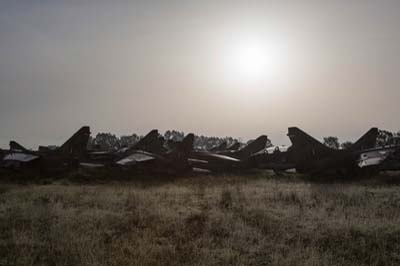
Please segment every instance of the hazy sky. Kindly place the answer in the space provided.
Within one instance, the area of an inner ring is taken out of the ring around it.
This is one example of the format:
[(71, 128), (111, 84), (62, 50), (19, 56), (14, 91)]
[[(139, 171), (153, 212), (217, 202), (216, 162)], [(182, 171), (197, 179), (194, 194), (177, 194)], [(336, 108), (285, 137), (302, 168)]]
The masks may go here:
[(119, 134), (144, 133), (154, 128), (161, 130), (174, 129), (208, 135), (241, 137), (245, 140), (266, 133), (275, 144), (288, 143), (286, 127), (297, 125), (319, 138), (328, 135), (336, 135), (342, 140), (353, 140), (373, 125), (390, 130), (399, 130), (400, 96), (400, 1), (204, 1), (166, 1), (112, 1), (2, 0), (0, 6), (0, 147), (7, 147), (9, 139), (15, 139), (31, 147), (41, 144), (59, 144), (82, 125), (90, 125), (93, 133), (104, 131)]

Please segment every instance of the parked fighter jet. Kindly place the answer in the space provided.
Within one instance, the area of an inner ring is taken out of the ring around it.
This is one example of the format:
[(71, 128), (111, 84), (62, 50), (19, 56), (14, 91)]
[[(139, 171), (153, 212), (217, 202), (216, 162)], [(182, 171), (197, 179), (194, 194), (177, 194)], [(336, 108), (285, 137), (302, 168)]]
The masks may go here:
[(296, 171), (302, 173), (316, 173), (334, 171), (344, 171), (352, 173), (358, 170), (358, 161), (363, 150), (374, 147), (376, 142), (376, 138), (378, 134), (378, 128), (373, 128), (369, 131), (348, 149), (336, 150), (326, 146), (296, 127), (292, 127), (288, 129), (288, 135), (292, 143), (292, 146), (289, 151), (290, 162), (294, 162)]
[(218, 152), (218, 154), (229, 156), (238, 159), (242, 160), (247, 159), (253, 154), (265, 149), (268, 142), (269, 141), (267, 136), (266, 135), (262, 135), (241, 149), (239, 150), (230, 150), (226, 151)]
[(193, 134), (188, 134), (181, 143), (179, 143), (175, 149), (164, 154), (158, 154), (144, 151), (140, 150), (131, 151), (129, 155), (120, 159), (116, 161), (116, 164), (125, 167), (146, 172), (157, 173), (176, 174), (180, 174), (188, 172), (192, 170), (192, 168), (189, 163), (188, 160), (189, 155), (193, 148), (194, 136)]
[(85, 160), (81, 164), (81, 166), (92, 168), (100, 167), (106, 165), (111, 165), (117, 160), (121, 158), (127, 157), (132, 151), (141, 150), (152, 153), (159, 154), (163, 154), (166, 150), (163, 145), (165, 141), (159, 135), (158, 130), (152, 130), (135, 144), (131, 147), (125, 147), (115, 151), (93, 151), (87, 152)]
[(258, 138), (243, 148), (237, 151), (224, 151), (220, 152), (196, 151), (192, 152), (190, 156), (190, 161), (194, 167), (198, 168), (205, 169), (215, 172), (222, 171), (229, 171), (242, 169), (246, 169), (250, 167), (248, 160), (251, 156), (253, 154), (261, 150), (265, 149), (266, 145), (268, 141), (268, 136), (263, 135)]
[[(251, 157), (251, 161), (254, 167), (273, 170), (277, 172), (296, 168), (300, 173), (305, 166), (307, 168), (306, 164), (310, 163), (313, 167), (317, 164), (333, 163), (336, 159), (332, 160), (329, 158), (340, 158), (345, 154), (360, 151), (374, 147), (378, 133), (378, 128), (372, 128), (347, 150), (334, 150), (329, 148), (297, 128), (289, 128), (289, 132), (288, 136), (292, 135), (291, 140), (293, 145), (289, 147), (281, 146), (272, 147), (268, 149), (255, 154)], [(307, 155), (311, 152), (313, 156)], [(325, 166), (322, 168), (330, 168)]]
[(7, 168), (20, 169), (33, 168), (45, 172), (62, 170), (66, 170), (73, 166), (77, 166), (79, 158), (84, 154), (90, 134), (90, 129), (88, 126), (84, 126), (79, 130), (61, 146), (53, 150), (49, 149), (48, 150), (32, 151), (25, 148), (21, 145), (14, 141), (10, 141), (10, 149), (2, 159), (2, 166)]

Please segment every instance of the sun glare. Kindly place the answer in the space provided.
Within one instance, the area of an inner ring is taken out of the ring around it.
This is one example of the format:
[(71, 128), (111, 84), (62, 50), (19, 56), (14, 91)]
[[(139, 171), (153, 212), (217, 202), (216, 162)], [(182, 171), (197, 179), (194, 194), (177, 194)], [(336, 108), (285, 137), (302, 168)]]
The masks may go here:
[(244, 78), (253, 79), (257, 78), (261, 76), (263, 71), (262, 71), (265, 67), (266, 59), (265, 53), (260, 45), (256, 43), (249, 43), (247, 44), (241, 45), (235, 48), (235, 50), (232, 55), (233, 56), (232, 60), (233, 60), (232, 65), (235, 69), (236, 74), (243, 75)]
[(231, 80), (243, 82), (247, 84), (249, 83), (272, 82), (278, 81), (285, 73), (285, 67), (287, 63), (285, 51), (282, 45), (280, 45), (271, 41), (259, 39), (243, 39), (235, 42), (227, 51), (226, 58), (228, 76), (229, 74)]

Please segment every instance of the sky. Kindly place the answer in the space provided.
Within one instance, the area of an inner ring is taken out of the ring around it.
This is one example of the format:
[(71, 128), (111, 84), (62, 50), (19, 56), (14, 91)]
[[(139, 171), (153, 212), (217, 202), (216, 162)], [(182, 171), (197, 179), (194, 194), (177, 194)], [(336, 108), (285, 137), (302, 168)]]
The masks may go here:
[(33, 149), (39, 145), (59, 145), (83, 125), (89, 125), (93, 134), (100, 132), (111, 132), (121, 136), (133, 133), (144, 134), (156, 127), (161, 133), (170, 128), (212, 136), (232, 136), (247, 140), (264, 133), (276, 144), (290, 144), (286, 135), (288, 126), (299, 126), (317, 138), (332, 135), (343, 141), (354, 140), (373, 126), (393, 131), (399, 131), (400, 95), (400, 1), (347, 0), (339, 1), (194, 1), (189, 0), (131, 1), (74, 0), (69, 1), (47, 0), (0, 0), (0, 147), (6, 148), (11, 138)]

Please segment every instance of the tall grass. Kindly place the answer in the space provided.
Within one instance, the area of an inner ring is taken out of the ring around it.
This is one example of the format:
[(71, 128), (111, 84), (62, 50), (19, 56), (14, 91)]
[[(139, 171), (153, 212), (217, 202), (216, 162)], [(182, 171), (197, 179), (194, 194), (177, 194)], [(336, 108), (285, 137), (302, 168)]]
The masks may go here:
[(317, 184), (295, 178), (279, 180), (266, 177), (246, 176), (205, 177), (182, 178), (174, 180), (117, 182), (80, 184), (67, 181), (58, 181), (46, 185), (30, 184), (26, 185), (0, 184), (0, 265), (400, 265), (400, 187), (372, 181), (368, 182)]

